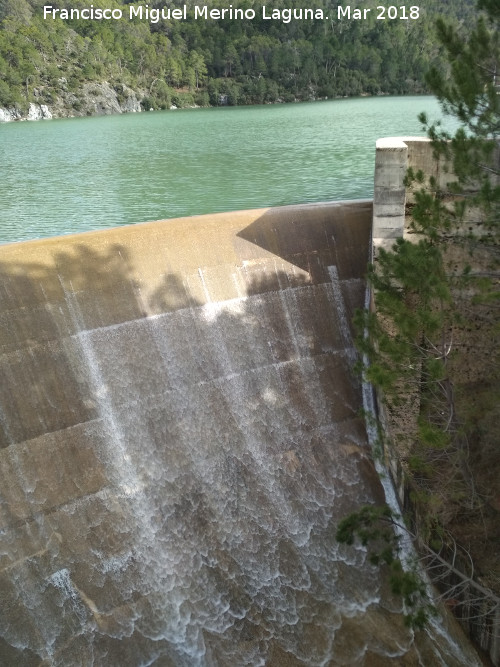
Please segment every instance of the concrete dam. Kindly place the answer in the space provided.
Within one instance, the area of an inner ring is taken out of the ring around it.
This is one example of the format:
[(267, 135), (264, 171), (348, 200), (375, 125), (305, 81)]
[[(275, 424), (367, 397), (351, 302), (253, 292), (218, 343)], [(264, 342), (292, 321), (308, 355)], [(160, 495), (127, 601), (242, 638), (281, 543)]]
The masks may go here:
[(454, 627), (439, 620), (417, 635), (404, 626), (400, 604), (389, 592), (386, 579), (368, 563), (364, 548), (339, 545), (334, 538), (339, 519), (362, 504), (384, 501), (382, 487), (373, 465), (365, 428), (351, 321), (354, 310), (363, 306), (372, 217), (372, 202), (356, 201), (277, 208), (171, 220), (0, 247), (0, 429), (1, 567), (0, 666), (145, 666), (172, 667), (458, 665), (480, 664)]

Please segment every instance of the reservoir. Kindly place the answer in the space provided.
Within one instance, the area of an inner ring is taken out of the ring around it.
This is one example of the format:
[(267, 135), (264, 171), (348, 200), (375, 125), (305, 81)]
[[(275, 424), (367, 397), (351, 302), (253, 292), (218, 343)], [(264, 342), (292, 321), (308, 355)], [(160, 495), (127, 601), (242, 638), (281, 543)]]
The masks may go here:
[(297, 104), (167, 111), (128, 115), (0, 124), (0, 141), (3, 168), (0, 184), (0, 243), (38, 238), (181, 216), (290, 204), (372, 197), (375, 146), (377, 137), (423, 134), (417, 115), (424, 110), (434, 119), (440, 117), (438, 105), (433, 97), (378, 97)]

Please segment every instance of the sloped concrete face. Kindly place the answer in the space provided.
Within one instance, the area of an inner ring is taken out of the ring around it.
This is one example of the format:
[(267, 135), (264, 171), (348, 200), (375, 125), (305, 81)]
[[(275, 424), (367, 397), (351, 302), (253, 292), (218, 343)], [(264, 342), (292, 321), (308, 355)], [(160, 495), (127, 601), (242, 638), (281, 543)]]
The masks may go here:
[(365, 559), (364, 550), (343, 550), (334, 540), (337, 519), (361, 504), (383, 500), (367, 447), (350, 325), (354, 309), (363, 305), (372, 211), (370, 201), (252, 211), (152, 223), (93, 233), (0, 247), (0, 527), (0, 596), (5, 611), (0, 618), (0, 664), (15, 665), (275, 665), (434, 664), (437, 655), (446, 655), (447, 664), (463, 664), (445, 641), (441, 646), (426, 636), (418, 649), (402, 623), (398, 607)]

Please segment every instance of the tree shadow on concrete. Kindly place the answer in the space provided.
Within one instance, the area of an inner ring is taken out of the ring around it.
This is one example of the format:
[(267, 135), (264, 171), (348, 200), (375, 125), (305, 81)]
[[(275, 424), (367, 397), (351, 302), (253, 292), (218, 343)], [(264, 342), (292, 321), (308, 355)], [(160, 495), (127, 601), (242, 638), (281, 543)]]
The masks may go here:
[[(64, 573), (77, 561), (95, 562), (89, 537), (90, 511), (113, 536), (113, 520), (89, 500), (110, 486), (107, 472), (97, 453), (102, 444), (103, 434), (97, 426), (100, 416), (96, 388), (85, 362), (81, 335), (84, 330), (141, 316), (141, 307), (136, 298), (126, 248), (114, 246), (103, 252), (83, 244), (73, 245), (69, 242), (46, 252), (42, 243), (12, 245), (3, 249), (0, 265), (0, 394), (1, 490), (0, 519), (6, 548), (3, 552), (2, 597), (9, 611), (2, 628), (4, 636), (0, 663), (21, 665), (41, 664), (49, 645), (42, 639), (48, 623), (54, 623), (58, 647), (70, 641), (76, 629), (70, 603), (62, 591), (66, 583)], [(40, 611), (32, 612), (33, 603)]]

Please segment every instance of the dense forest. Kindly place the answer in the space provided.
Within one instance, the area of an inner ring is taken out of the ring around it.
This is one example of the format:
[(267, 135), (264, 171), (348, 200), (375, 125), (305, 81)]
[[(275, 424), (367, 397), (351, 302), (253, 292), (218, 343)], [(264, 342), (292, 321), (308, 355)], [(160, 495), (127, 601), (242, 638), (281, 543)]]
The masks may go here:
[[(237, 0), (231, 5), (225, 0), (211, 0), (209, 8), (232, 7), (255, 11), (255, 18), (217, 19), (195, 17), (193, 0), (173, 0), (166, 2), (132, 3), (121, 0), (51, 0), (53, 9), (120, 9), (122, 19), (92, 20), (61, 18), (65, 13), (59, 11), (43, 17), (45, 0), (0, 0), (0, 108), (14, 108), (24, 114), (31, 102), (53, 106), (59, 115), (78, 115), (86, 112), (83, 97), (89, 85), (107, 82), (120, 101), (131, 89), (144, 109), (168, 108), (173, 104), (177, 106), (264, 103), (368, 94), (405, 94), (426, 92), (424, 76), (430, 66), (446, 67), (434, 29), (436, 16), (446, 16), (465, 32), (475, 13), (473, 0), (421, 0), (411, 16), (412, 3), (394, 6), (391, 19), (388, 11), (380, 19), (379, 0), (365, 0), (359, 7), (371, 9), (365, 20), (338, 16), (338, 1), (313, 0), (306, 7), (323, 11), (323, 19), (264, 19), (261, 5), (254, 0)], [(187, 18), (155, 21), (137, 17), (130, 19), (130, 5), (137, 8), (141, 5), (154, 15), (153, 9), (186, 7)], [(267, 8), (267, 14), (287, 7), (285, 0), (277, 0)]]

